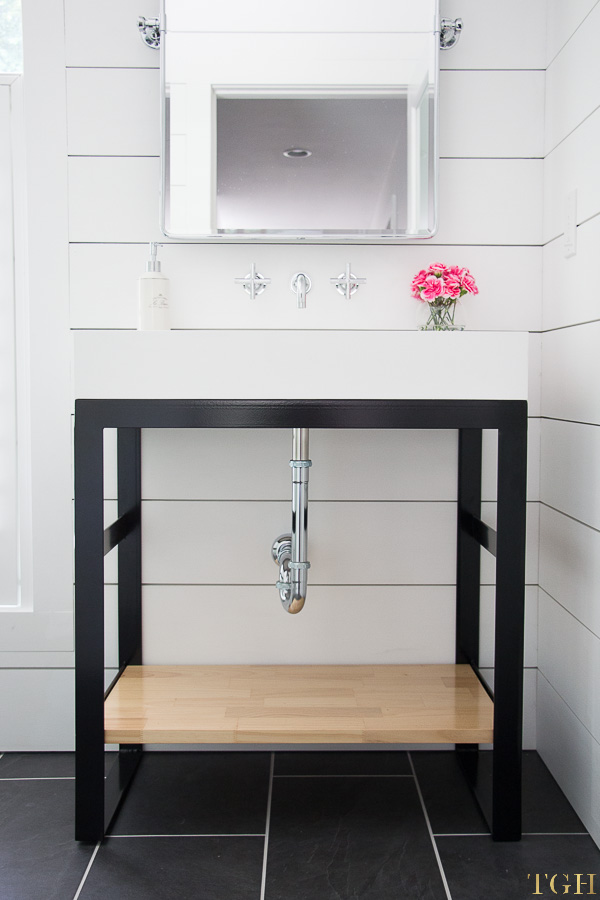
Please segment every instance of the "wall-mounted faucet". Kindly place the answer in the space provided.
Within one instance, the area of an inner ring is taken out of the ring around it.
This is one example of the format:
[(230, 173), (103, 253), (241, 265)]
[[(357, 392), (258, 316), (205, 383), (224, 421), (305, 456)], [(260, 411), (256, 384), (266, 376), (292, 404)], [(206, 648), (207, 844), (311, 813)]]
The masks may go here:
[(297, 306), (300, 310), (306, 307), (306, 294), (311, 290), (312, 282), (308, 275), (301, 272), (293, 274), (291, 281), (291, 290), (297, 294)]

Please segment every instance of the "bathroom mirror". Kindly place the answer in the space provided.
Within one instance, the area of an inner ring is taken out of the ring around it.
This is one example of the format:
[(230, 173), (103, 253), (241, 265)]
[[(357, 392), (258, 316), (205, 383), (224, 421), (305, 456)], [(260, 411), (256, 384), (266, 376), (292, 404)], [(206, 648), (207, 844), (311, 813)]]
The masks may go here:
[(211, 241), (397, 242), (411, 238), (426, 238), (435, 234), (437, 211), (437, 87), (438, 65), (437, 0), (419, 0), (419, 22), (408, 22), (413, 31), (385, 33), (229, 33), (201, 30), (187, 0), (164, 0), (167, 26), (160, 39), (163, 108), (162, 225), (167, 237)]

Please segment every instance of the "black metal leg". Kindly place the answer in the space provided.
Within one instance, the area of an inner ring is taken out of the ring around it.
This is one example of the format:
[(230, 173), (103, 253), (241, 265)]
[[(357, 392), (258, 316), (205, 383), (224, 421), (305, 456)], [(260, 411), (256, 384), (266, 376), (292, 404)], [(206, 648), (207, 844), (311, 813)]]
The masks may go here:
[(481, 512), (481, 489), (482, 433), (480, 429), (460, 429), (458, 440), (457, 552), (456, 619), (456, 662), (479, 665), (479, 605), (480, 583), (480, 545), (476, 538), (466, 529), (465, 518), (470, 516), (479, 519)]
[(498, 499), (497, 522), (495, 648), (493, 774), (492, 778), (493, 806), (492, 835), (495, 840), (514, 841), (521, 838), (521, 788), (523, 680), (524, 603), (525, 563), (527, 418), (525, 410), (519, 424), (500, 428), (498, 440)]
[(119, 594), (119, 667), (131, 664), (140, 666), (142, 662), (141, 636), (142, 632), (141, 555), (141, 433), (139, 428), (118, 428), (118, 518), (132, 513), (136, 523), (127, 536), (119, 544), (118, 576)]
[(76, 840), (97, 842), (104, 835), (104, 576), (103, 553), (103, 431), (87, 415), (76, 416), (75, 433), (75, 574), (76, 728)]

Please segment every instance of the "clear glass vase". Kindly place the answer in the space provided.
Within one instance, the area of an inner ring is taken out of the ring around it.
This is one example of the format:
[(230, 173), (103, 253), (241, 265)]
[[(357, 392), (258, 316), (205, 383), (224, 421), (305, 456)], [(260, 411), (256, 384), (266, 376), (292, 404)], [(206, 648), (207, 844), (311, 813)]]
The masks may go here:
[(466, 326), (463, 306), (456, 300), (438, 299), (431, 302), (420, 302), (417, 317), (417, 329), (429, 331), (464, 331)]

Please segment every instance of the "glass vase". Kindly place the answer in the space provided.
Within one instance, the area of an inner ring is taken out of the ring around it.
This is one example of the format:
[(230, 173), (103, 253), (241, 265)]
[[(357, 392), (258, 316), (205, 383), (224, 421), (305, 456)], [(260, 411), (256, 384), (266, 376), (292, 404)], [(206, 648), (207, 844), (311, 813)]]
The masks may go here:
[(464, 331), (466, 326), (463, 307), (457, 300), (440, 299), (430, 302), (420, 302), (417, 317), (417, 330), (434, 331)]

